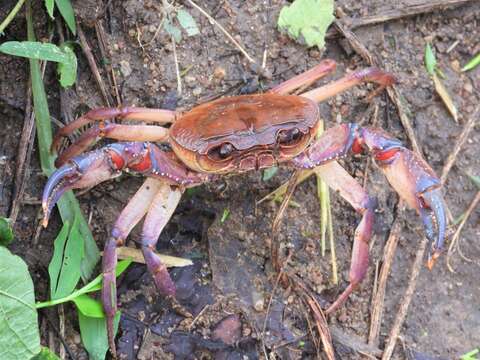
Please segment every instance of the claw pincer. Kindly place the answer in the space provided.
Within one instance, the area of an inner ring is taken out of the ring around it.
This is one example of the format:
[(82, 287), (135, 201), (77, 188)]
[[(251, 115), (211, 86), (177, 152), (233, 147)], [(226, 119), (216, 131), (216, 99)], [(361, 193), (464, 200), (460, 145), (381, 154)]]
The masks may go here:
[(49, 179), (44, 190), (42, 200), (42, 206), (44, 214), (43, 225), (46, 228), (51, 211), (56, 203), (65, 192), (72, 189), (93, 186), (101, 182), (119, 175), (119, 172), (114, 170), (109, 162), (109, 158), (105, 156), (105, 150), (100, 150), (75, 157), (54, 172)]
[(409, 206), (417, 210), (422, 219), (429, 242), (429, 250), (427, 266), (431, 268), (443, 249), (446, 225), (446, 217), (441, 189), (441, 182), (432, 169), (421, 156), (405, 148), (400, 141), (393, 139), (387, 134), (378, 129), (362, 128), (359, 132), (353, 147), (355, 153), (355, 145), (358, 149), (363, 146), (367, 147), (373, 154), (374, 158), (385, 174), (389, 182), (401, 197), (406, 201)]

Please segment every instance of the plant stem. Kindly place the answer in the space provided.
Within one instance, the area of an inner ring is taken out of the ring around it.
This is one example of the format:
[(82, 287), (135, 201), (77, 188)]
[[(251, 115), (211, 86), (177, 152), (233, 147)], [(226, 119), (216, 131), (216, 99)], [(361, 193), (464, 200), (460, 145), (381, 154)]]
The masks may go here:
[(19, 0), (12, 10), (11, 11), (0, 25), (0, 35), (3, 34), (4, 29), (7, 27), (14, 18), (22, 6), (25, 1), (26, 0)]

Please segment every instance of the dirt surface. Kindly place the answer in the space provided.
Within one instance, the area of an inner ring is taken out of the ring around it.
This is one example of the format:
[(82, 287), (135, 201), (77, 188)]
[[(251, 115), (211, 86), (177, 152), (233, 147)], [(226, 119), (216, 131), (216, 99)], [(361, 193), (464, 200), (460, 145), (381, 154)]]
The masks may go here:
[[(170, 271), (178, 289), (177, 299), (184, 311), (180, 311), (157, 293), (144, 265), (133, 265), (119, 281), (119, 304), (123, 312), (117, 344), (121, 359), (263, 359), (274, 352), (280, 359), (311, 359), (317, 354), (307, 320), (307, 311), (292, 289), (276, 288), (265, 320), (276, 276), (271, 266), (268, 242), (278, 203), (256, 202), (289, 178), (290, 172), (282, 168), (272, 179), (263, 182), (261, 172), (230, 176), (187, 193), (156, 246), (160, 252), (191, 258), (195, 266)], [(337, 74), (318, 83), (326, 83), (353, 69), (367, 66), (342, 37), (328, 39), (325, 50), (308, 49), (277, 32), (275, 24), (280, 10), (288, 1), (208, 1), (198, 2), (239, 41), (259, 64), (267, 43), (266, 78), (258, 73), (215, 26), (197, 11), (186, 6), (196, 20), (202, 35), (184, 37), (175, 49), (182, 76), (183, 92), (179, 97), (171, 37), (162, 30), (157, 32), (164, 8), (161, 1), (112, 1), (106, 11), (94, 1), (76, 2), (76, 11), (99, 64), (112, 64), (122, 104), (185, 109), (219, 96), (262, 91), (316, 65), (326, 57), (338, 61)], [(479, 51), (480, 3), (474, 2), (458, 8), (355, 29), (360, 41), (381, 60), (382, 67), (397, 76), (399, 90), (426, 160), (439, 174), (460, 132), (479, 101), (480, 68), (462, 74), (457, 70)], [(437, 358), (453, 359), (480, 346), (480, 288), (478, 280), (480, 261), (480, 214), (477, 207), (464, 228), (460, 241), (461, 251), (470, 262), (455, 253), (451, 261), (454, 272), (448, 270), (443, 256), (433, 270), (423, 269), (393, 358), (413, 358), (411, 350)], [(322, 305), (328, 305), (347, 284), (353, 233), (360, 218), (346, 202), (333, 193), (332, 206), (340, 283), (332, 284), (328, 257), (319, 256), (320, 215), (315, 180), (311, 178), (297, 188), (292, 200), (301, 206), (289, 206), (282, 222), (279, 241), (293, 251), (292, 267), (314, 292)], [(398, 198), (376, 166), (371, 165), (366, 188), (378, 200), (377, 217), (371, 251), (371, 265), (364, 282), (340, 310), (328, 318), (332, 328), (354, 341), (367, 341), (376, 264), (381, 262), (384, 244), (389, 234)], [(16, 154), (23, 121), (28, 71), (25, 61), (0, 54), (0, 109), (3, 124), (0, 128), (0, 215), (7, 216), (12, 198)], [(37, 151), (33, 152), (24, 202), (15, 226), (16, 240), (11, 249), (27, 261), (34, 281), (37, 299), (46, 299), (48, 292), (47, 268), (61, 219), (55, 214), (48, 229), (38, 235), (39, 199), (45, 179), (41, 176)], [(400, 211), (402, 230), (388, 284), (379, 347), (383, 347), (405, 288), (422, 231), (421, 221), (412, 210)], [(91, 227), (100, 248), (119, 212), (143, 181), (137, 177), (123, 175), (121, 179), (101, 184), (79, 198), (85, 214), (91, 218)], [(60, 112), (60, 91), (52, 63), (47, 65), (45, 77), (52, 116), (63, 121), (92, 108), (105, 105), (84, 56), (78, 48), (79, 66), (77, 85), (64, 96), (63, 108), (68, 116)], [(478, 191), (466, 174), (480, 175), (480, 131), (477, 123), (448, 177), (443, 192), (454, 218), (462, 214)], [(343, 122), (357, 122), (363, 119), (368, 106), (364, 99), (370, 87), (362, 86), (319, 105), (327, 127)], [(432, 42), (448, 88), (460, 112), (459, 124), (455, 123), (436, 94), (422, 63), (426, 40)], [(348, 16), (358, 18), (401, 7), (410, 2), (358, 1), (336, 1)], [(380, 108), (377, 125), (408, 144), (394, 106), (382, 95), (377, 98)], [(80, 343), (77, 317), (67, 315), (65, 339), (79, 360), (87, 357)], [(355, 156), (340, 163), (363, 184), (367, 158)], [(109, 59), (102, 59), (95, 30), (91, 26), (96, 16), (102, 16)], [(25, 40), (25, 21), (20, 16), (8, 27), (2, 40)], [(362, 358), (334, 336), (338, 358), (350, 359)], [(42, 40), (49, 39), (42, 11), (36, 11), (37, 35)], [(42, 333), (45, 343), (58, 341), (50, 326), (42, 320)], [(14, 0), (0, 3), (0, 20), (13, 7)], [(135, 229), (127, 244), (133, 246), (140, 241), (140, 230)], [(56, 322), (56, 311), (42, 312)], [(101, 67), (102, 75), (108, 85), (108, 69)], [(112, 105), (117, 96), (111, 91)], [(194, 316), (185, 318), (185, 310)]]

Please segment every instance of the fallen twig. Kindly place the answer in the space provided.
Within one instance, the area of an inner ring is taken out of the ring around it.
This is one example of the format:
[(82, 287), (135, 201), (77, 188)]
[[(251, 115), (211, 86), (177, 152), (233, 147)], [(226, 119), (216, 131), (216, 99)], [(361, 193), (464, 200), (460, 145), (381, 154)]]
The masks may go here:
[(84, 33), (81, 27), (80, 23), (77, 22), (77, 31), (80, 42), (81, 47), (86, 57), (92, 72), (99, 88), (101, 92), (106, 106), (109, 107), (111, 106), (113, 102), (109, 93), (107, 92), (106, 87), (101, 76), (97, 65), (95, 60), (91, 49), (88, 43)]
[(120, 106), (122, 102), (116, 81), (115, 72), (111, 64), (111, 62), (107, 53), (107, 39), (103, 25), (103, 21), (100, 19), (95, 20), (95, 28), (99, 47), (102, 57), (106, 61), (102, 61), (104, 67), (106, 72), (110, 74), (109, 82), (111, 87), (114, 91), (117, 106)]
[[(401, 97), (398, 90), (395, 85), (386, 88), (387, 93), (392, 101), (395, 105), (402, 124), (405, 130), (414, 151), (420, 154), (422, 154), (420, 146), (419, 146), (409, 119), (405, 111), (401, 102)], [(352, 47), (369, 65), (378, 66), (378, 62), (370, 52), (360, 41), (355, 34), (344, 25), (338, 18), (334, 23), (336, 27), (347, 40)]]
[(13, 198), (9, 216), (13, 224), (14, 224), (18, 215), (22, 201), (23, 196), (25, 189), (25, 182), (27, 175), (27, 167), (29, 162), (27, 159), (33, 144), (35, 128), (35, 123), (32, 111), (32, 94), (31, 85), (29, 79), (27, 86), (26, 102), (24, 116), (24, 123), (18, 149), (14, 184), (13, 189)]
[(238, 49), (246, 58), (249, 62), (253, 63), (257, 63), (256, 62), (246, 51), (230, 34), (227, 30), (210, 15), (204, 10), (194, 2), (191, 0), (187, 0), (187, 2), (205, 16), (211, 23), (216, 25), (224, 34)]
[(399, 235), (401, 230), (401, 226), (400, 215), (402, 211), (401, 200), (397, 206), (397, 208), (394, 221), (391, 227), (391, 230), (387, 241), (384, 247), (382, 266), (380, 271), (377, 289), (373, 296), (371, 310), (370, 331), (369, 329), (368, 344), (371, 345), (378, 345), (378, 341), (383, 313), (385, 295), (387, 282), (391, 267), (394, 257), (398, 242)]
[(466, 222), (473, 211), (477, 205), (480, 201), (480, 191), (478, 191), (474, 199), (473, 199), (464, 215), (462, 220), (452, 237), (448, 250), (447, 255), (447, 266), (450, 271), (454, 272), (452, 267), (450, 263), (451, 256), (455, 250), (455, 246), (458, 244), (458, 240), (461, 232)]
[(415, 259), (411, 269), (410, 277), (407, 288), (402, 299), (393, 324), (389, 334), (382, 358), (382, 360), (389, 360), (393, 353), (394, 348), (402, 326), (406, 317), (410, 303), (412, 299), (416, 286), (418, 276), (420, 272), (425, 250), (428, 242), (428, 240), (425, 236), (420, 243), (416, 253)]
[(449, 155), (442, 170), (441, 176), (440, 178), (443, 185), (444, 184), (449, 172), (454, 164), (459, 153), (461, 149), (465, 143), (472, 129), (473, 129), (480, 114), (480, 105), (476, 107), (476, 108), (472, 114), (469, 119), (465, 124), (460, 135), (459, 136), (455, 144), (453, 151)]
[(398, 8), (386, 11), (382, 13), (369, 16), (365, 16), (360, 18), (351, 18), (343, 19), (351, 30), (364, 26), (376, 24), (418, 15), (443, 10), (450, 7), (453, 7), (462, 5), (472, 1), (473, 0), (433, 0), (431, 1), (427, 1), (423, 3), (417, 4), (405, 5)]
[(332, 341), (332, 337), (323, 311), (320, 305), (314, 296), (310, 292), (306, 285), (296, 276), (294, 277), (297, 278), (292, 280), (296, 290), (311, 310), (313, 314), (317, 328), (319, 334), (322, 342), (323, 348), (325, 354), (329, 360), (335, 360), (335, 354)]

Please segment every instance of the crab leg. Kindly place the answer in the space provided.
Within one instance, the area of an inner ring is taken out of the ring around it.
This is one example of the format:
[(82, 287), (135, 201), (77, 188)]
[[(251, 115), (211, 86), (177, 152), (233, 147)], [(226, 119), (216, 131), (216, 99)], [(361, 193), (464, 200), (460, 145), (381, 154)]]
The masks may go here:
[(309, 86), (317, 80), (321, 78), (330, 73), (334, 72), (336, 68), (336, 64), (334, 60), (326, 59), (321, 62), (317, 65), (311, 69), (292, 78), (283, 82), (272, 88), (269, 92), (274, 93), (283, 94), (287, 94), (299, 88)]
[(430, 269), (442, 250), (445, 236), (446, 218), (440, 187), (440, 181), (428, 164), (417, 154), (405, 148), (400, 141), (391, 137), (382, 130), (373, 128), (361, 128), (354, 124), (342, 124), (329, 129), (302, 154), (290, 161), (294, 166), (300, 168), (314, 168), (347, 155), (350, 151), (353, 153), (370, 152), (385, 174), (389, 182), (401, 197), (413, 208), (417, 210), (421, 217), (430, 243), (429, 259), (427, 264)]
[(352, 176), (347, 173), (345, 169), (336, 162), (330, 162), (315, 169), (316, 172), (327, 184), (331, 188), (351, 204), (358, 213), (362, 214), (362, 218), (355, 231), (353, 245), (349, 278), (350, 283), (348, 286), (331, 306), (327, 309), (326, 313), (331, 313), (342, 305), (363, 279), (367, 272), (369, 261), (369, 241), (372, 235), (372, 230), (374, 218), (375, 201), (371, 199), (362, 187)]
[(63, 152), (59, 155), (55, 161), (55, 166), (58, 168), (64, 164), (73, 157), (82, 153), (87, 149), (94, 145), (99, 139), (104, 137), (117, 140), (126, 141), (141, 141), (164, 142), (168, 137), (168, 129), (159, 126), (145, 125), (125, 125), (113, 123), (103, 123), (101, 124), (96, 124), (85, 132)]
[(154, 280), (157, 287), (162, 294), (169, 295), (175, 295), (175, 286), (168, 272), (166, 267), (158, 256), (154, 252), (156, 244), (161, 233), (173, 214), (182, 196), (182, 191), (167, 184), (163, 183), (160, 187), (152, 201), (145, 219), (142, 235), (142, 251), (148, 268)]
[(58, 151), (62, 138), (71, 134), (76, 130), (96, 121), (102, 121), (108, 119), (117, 118), (122, 120), (139, 121), (151, 122), (159, 124), (167, 124), (173, 122), (176, 116), (176, 112), (168, 110), (137, 107), (121, 107), (119, 108), (99, 108), (89, 111), (84, 115), (65, 126), (58, 131), (55, 136), (52, 143), (52, 150)]
[(309, 91), (300, 95), (318, 102), (321, 102), (353, 87), (363, 83), (373, 82), (381, 85), (368, 96), (370, 98), (381, 92), (384, 88), (395, 83), (396, 80), (394, 76), (379, 69), (374, 67), (367, 68), (354, 71), (338, 80), (321, 87)]
[(107, 330), (109, 345), (113, 356), (115, 357), (114, 329), (113, 322), (117, 309), (116, 282), (115, 270), (117, 263), (117, 257), (116, 248), (123, 245), (128, 235), (135, 226), (143, 217), (149, 208), (154, 196), (159, 190), (162, 184), (158, 179), (149, 178), (142, 185), (119, 215), (111, 231), (111, 234), (105, 244), (102, 263), (103, 281), (101, 297), (107, 323)]
[(211, 179), (215, 176), (192, 172), (183, 164), (179, 162), (173, 152), (161, 150), (158, 146), (147, 142), (130, 142), (126, 143), (115, 143), (100, 149), (77, 156), (55, 171), (49, 179), (45, 187), (42, 200), (44, 215), (43, 225), (47, 226), (52, 208), (64, 192), (71, 189), (89, 187), (120, 175), (122, 171), (132, 172), (159, 179), (164, 181), (168, 184), (185, 187), (195, 186)]

